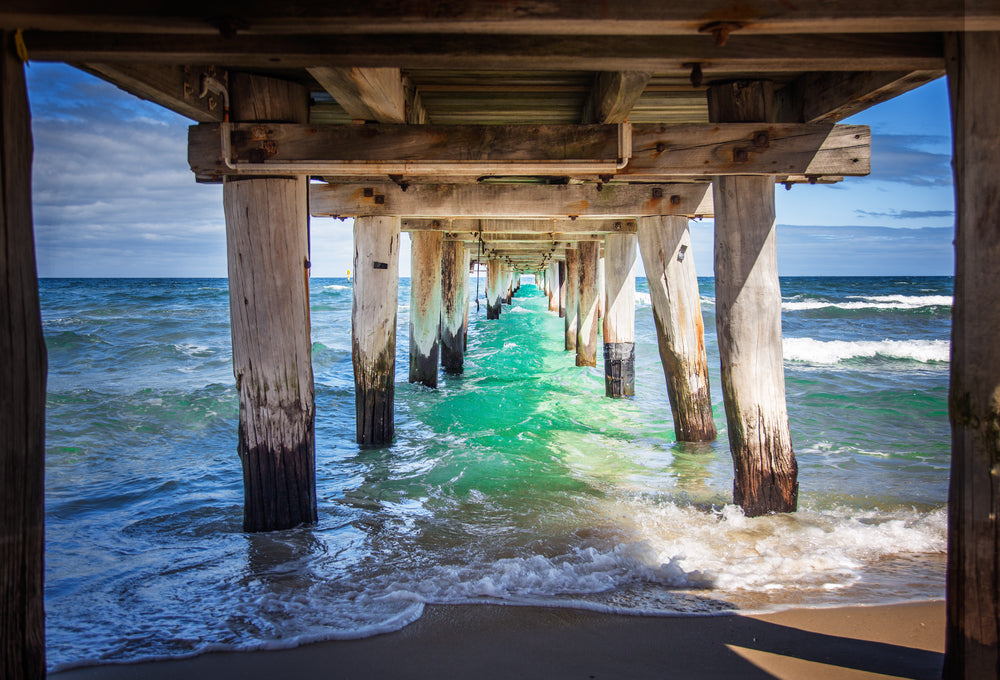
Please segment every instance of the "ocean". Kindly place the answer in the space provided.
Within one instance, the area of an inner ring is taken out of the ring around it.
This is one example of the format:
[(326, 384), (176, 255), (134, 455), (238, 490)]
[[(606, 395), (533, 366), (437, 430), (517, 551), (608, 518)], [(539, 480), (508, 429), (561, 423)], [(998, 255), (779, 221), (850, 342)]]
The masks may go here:
[(407, 383), (409, 280), (400, 281), (397, 335), (396, 440), (390, 447), (361, 449), (356, 445), (350, 327), (352, 285), (345, 279), (311, 280), (312, 333), (316, 396), (317, 526), (264, 534), (242, 533), (242, 480), (236, 445), (238, 402), (232, 372), (226, 279), (43, 279), (39, 285), (49, 356), (46, 458), (46, 624), (49, 669), (199, 654), (210, 650), (290, 647), (316, 640), (358, 638), (399, 629), (419, 618), (426, 603), (532, 604), (644, 615), (717, 615), (729, 612), (943, 599), (950, 436), (947, 415), (952, 278), (782, 278), (784, 349), (789, 419), (799, 467), (800, 511), (750, 520), (731, 504), (732, 472), (719, 377), (712, 278), (699, 279), (718, 441), (701, 445), (675, 441), (646, 282), (637, 281), (635, 398), (605, 399), (603, 368), (578, 368), (563, 347), (563, 320), (547, 310), (547, 300), (528, 278), (497, 322), (472, 305), (464, 375), (442, 375), (437, 390)]

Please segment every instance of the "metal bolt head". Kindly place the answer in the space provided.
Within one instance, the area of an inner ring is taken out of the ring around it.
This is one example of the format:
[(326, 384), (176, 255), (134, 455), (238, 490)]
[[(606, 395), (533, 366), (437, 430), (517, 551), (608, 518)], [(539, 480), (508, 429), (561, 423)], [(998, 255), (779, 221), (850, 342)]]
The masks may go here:
[(663, 192), (662, 188), (658, 187), (654, 187), (652, 190), (652, 197), (658, 199), (663, 197)]

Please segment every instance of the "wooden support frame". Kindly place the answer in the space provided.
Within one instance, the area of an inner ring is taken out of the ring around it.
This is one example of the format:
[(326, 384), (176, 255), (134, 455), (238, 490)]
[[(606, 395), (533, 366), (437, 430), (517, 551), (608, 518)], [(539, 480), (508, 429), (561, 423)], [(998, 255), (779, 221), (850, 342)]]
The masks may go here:
[(745, 123), (716, 124), (468, 125), (305, 125), (217, 124), (207, 123), (190, 127), (188, 161), (198, 176), (225, 176), (262, 173), (325, 176), (328, 180), (386, 174), (410, 176), (555, 175), (612, 175), (618, 179), (687, 177), (700, 178), (729, 174), (750, 175), (862, 176), (870, 173), (870, 128), (862, 125)]
[(576, 351), (579, 322), (578, 316), (580, 292), (580, 275), (578, 251), (574, 250), (568, 250), (565, 257), (565, 268), (566, 274), (563, 284), (565, 289), (563, 310), (565, 338), (564, 347), (566, 351)]
[(33, 231), (31, 188), (32, 141), (31, 122), (23, 65), (15, 50), (13, 33), (0, 30), (0, 277), (5, 282), (0, 288), (0, 411), (0, 532), (0, 677), (39, 680), (46, 677), (44, 590), (44, 514), (45, 412), (47, 357), (40, 310)]
[[(240, 398), (239, 451), (244, 473), (244, 529), (248, 531), (271, 531), (316, 522), (314, 400), (308, 292), (308, 220), (306, 178), (265, 178), (227, 179), (223, 187), (226, 226), (234, 370)], [(231, 80), (233, 116), (238, 119), (288, 120), (303, 119), (307, 114), (307, 92), (296, 83), (238, 73)]]
[(644, 185), (610, 184), (599, 190), (593, 185), (553, 185), (463, 184), (413, 185), (405, 190), (393, 183), (334, 184), (312, 183), (310, 187), (310, 207), (314, 216), (350, 217), (368, 215), (390, 215), (432, 219), (449, 218), (624, 218), (641, 215), (676, 214), (690, 216), (709, 216), (713, 214), (710, 185), (706, 183), (671, 183)]
[(947, 616), (944, 677), (949, 680), (997, 677), (1000, 673), (1000, 449), (1000, 353), (997, 349), (996, 329), (1000, 323), (1000, 299), (995, 295), (1000, 259), (1000, 124), (997, 117), (1000, 94), (996, 87), (984, 87), (983, 78), (995, 78), (1000, 56), (1000, 31), (948, 35), (948, 76), (952, 112), (956, 201), (956, 256), (949, 406), (952, 445), (948, 522)]
[(483, 235), (483, 237), (498, 240), (507, 235), (528, 240), (535, 239), (549, 239), (557, 235), (560, 240), (572, 240), (575, 236), (603, 235), (609, 233), (636, 233), (636, 219), (588, 219), (582, 220), (560, 219), (470, 219), (466, 218), (450, 219), (425, 219), (404, 217), (401, 221), (401, 228), (403, 232), (429, 230), (436, 230), (459, 236)]
[(209, 91), (201, 97), (203, 77), (212, 77), (224, 86), (228, 83), (228, 75), (225, 70), (211, 65), (174, 65), (114, 62), (110, 63), (83, 63), (80, 68), (101, 78), (132, 94), (160, 105), (190, 119), (205, 123), (224, 121), (225, 103), (218, 92)]

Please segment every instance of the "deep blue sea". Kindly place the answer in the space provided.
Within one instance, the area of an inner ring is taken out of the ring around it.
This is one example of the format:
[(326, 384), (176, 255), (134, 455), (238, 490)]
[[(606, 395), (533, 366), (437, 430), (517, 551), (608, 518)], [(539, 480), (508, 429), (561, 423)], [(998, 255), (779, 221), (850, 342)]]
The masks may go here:
[(46, 600), (49, 668), (196, 654), (209, 650), (289, 647), (313, 640), (362, 637), (400, 628), (419, 618), (426, 603), (500, 603), (574, 607), (648, 615), (701, 614), (943, 598), (949, 444), (947, 405), (952, 278), (782, 278), (785, 371), (790, 425), (800, 471), (800, 511), (748, 520), (731, 502), (732, 473), (719, 378), (712, 279), (699, 280), (719, 439), (710, 445), (675, 442), (646, 283), (639, 279), (636, 316), (636, 396), (628, 401), (604, 398), (603, 368), (576, 368), (573, 355), (563, 351), (563, 325), (529, 278), (497, 322), (472, 306), (465, 374), (441, 377), (438, 390), (407, 384), (409, 280), (400, 283), (397, 347), (396, 440), (390, 447), (363, 450), (356, 446), (350, 328), (352, 286), (346, 279), (312, 279), (311, 302), (316, 401), (318, 525), (258, 536), (242, 533), (242, 480), (236, 445), (238, 405), (232, 369), (226, 280), (47, 279), (39, 284), (49, 356), (46, 480)]

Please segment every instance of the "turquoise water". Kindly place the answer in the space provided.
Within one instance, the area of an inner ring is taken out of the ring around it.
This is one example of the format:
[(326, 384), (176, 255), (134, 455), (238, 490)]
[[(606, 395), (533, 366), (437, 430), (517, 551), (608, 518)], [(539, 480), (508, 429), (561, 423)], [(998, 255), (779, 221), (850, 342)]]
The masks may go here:
[(195, 654), (212, 649), (286, 647), (320, 639), (360, 637), (399, 628), (419, 618), (425, 603), (499, 603), (565, 606), (656, 615), (942, 598), (948, 451), (947, 397), (951, 278), (783, 278), (786, 383), (792, 436), (800, 467), (800, 512), (748, 520), (730, 504), (732, 477), (719, 384), (712, 279), (700, 280), (719, 441), (707, 445), (675, 442), (645, 281), (638, 282), (635, 399), (605, 399), (602, 368), (577, 368), (562, 347), (562, 323), (529, 279), (497, 322), (472, 308), (466, 370), (462, 376), (442, 376), (436, 390), (406, 383), (409, 281), (401, 281), (397, 349), (396, 440), (390, 447), (361, 450), (354, 442), (354, 405), (350, 342), (351, 284), (342, 278), (311, 281), (316, 398), (318, 526), (264, 535), (242, 534), (242, 480), (236, 449), (237, 400), (231, 369), (226, 280), (43, 280), (40, 287), (50, 364), (47, 427), (47, 634), (50, 667)]

